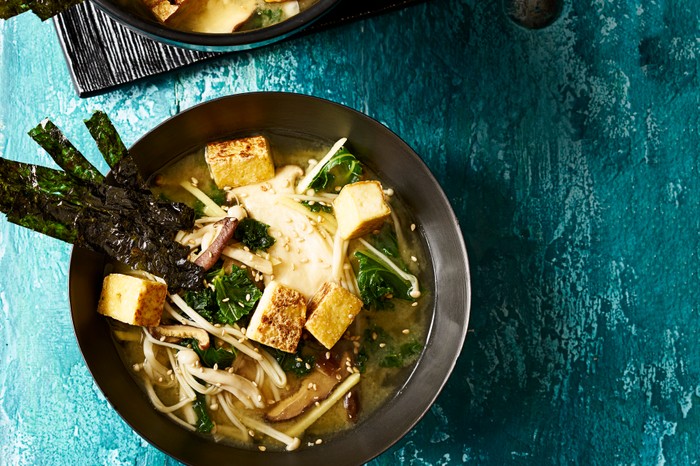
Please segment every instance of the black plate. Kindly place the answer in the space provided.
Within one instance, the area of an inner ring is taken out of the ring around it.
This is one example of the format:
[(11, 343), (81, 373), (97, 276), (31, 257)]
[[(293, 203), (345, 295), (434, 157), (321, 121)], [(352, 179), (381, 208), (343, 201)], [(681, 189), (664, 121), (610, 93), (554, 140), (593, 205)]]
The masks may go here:
[(250, 49), (270, 44), (286, 38), (312, 24), (340, 2), (340, 0), (320, 0), (312, 6), (289, 19), (277, 24), (264, 28), (248, 31), (225, 34), (211, 34), (179, 31), (168, 27), (149, 16), (147, 12), (121, 6), (118, 0), (92, 0), (96, 5), (121, 24), (136, 32), (152, 39), (169, 45), (201, 51), (214, 52), (236, 51)]
[(196, 106), (166, 121), (138, 141), (131, 150), (145, 176), (149, 176), (170, 162), (210, 141), (237, 134), (281, 130), (333, 141), (345, 136), (356, 154), (378, 174), (386, 186), (391, 186), (411, 211), (429, 249), (433, 273), (428, 274), (431, 304), (427, 307), (433, 313), (426, 346), (408, 381), (393, 398), (355, 428), (321, 445), (289, 453), (248, 451), (221, 445), (186, 431), (155, 410), (130, 375), (113, 345), (105, 318), (96, 313), (104, 266), (103, 257), (75, 247), (71, 258), (69, 287), (73, 322), (78, 342), (88, 367), (108, 401), (132, 428), (152, 444), (175, 458), (190, 464), (293, 465), (323, 464), (356, 465), (368, 461), (388, 448), (410, 430), (431, 406), (450, 374), (463, 345), (469, 317), (470, 288), (467, 256), (457, 219), (440, 187), (420, 158), (397, 136), (377, 121), (347, 107), (314, 97), (283, 93), (251, 93), (222, 98)]

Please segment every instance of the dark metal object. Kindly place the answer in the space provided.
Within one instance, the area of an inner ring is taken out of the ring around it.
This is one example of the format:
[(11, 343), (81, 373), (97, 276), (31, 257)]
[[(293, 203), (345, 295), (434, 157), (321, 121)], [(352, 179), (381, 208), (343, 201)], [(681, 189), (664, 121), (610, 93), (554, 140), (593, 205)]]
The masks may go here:
[(71, 257), (69, 291), (74, 328), (84, 358), (98, 385), (111, 405), (145, 439), (170, 455), (188, 464), (303, 465), (311, 464), (356, 465), (368, 461), (388, 448), (410, 430), (432, 405), (450, 374), (463, 345), (469, 317), (470, 289), (467, 255), (457, 220), (439, 185), (417, 154), (398, 137), (380, 123), (354, 110), (319, 98), (287, 93), (251, 93), (222, 98), (192, 108), (177, 115), (154, 129), (132, 147), (131, 152), (145, 176), (150, 176), (172, 161), (209, 141), (267, 131), (311, 136), (332, 142), (342, 136), (347, 136), (355, 154), (393, 188), (413, 215), (424, 242), (429, 251), (432, 268), (422, 276), (430, 303), (426, 308), (432, 313), (427, 343), (406, 384), (389, 400), (368, 418), (360, 421), (356, 427), (320, 445), (293, 452), (262, 452), (238, 449), (219, 444), (184, 430), (154, 409), (121, 360), (112, 341), (106, 319), (95, 312), (99, 295), (104, 266), (103, 257), (76, 247)]
[(561, 15), (563, 8), (564, 0), (504, 0), (504, 5), (506, 12), (511, 19), (518, 24), (526, 28), (533, 29), (540, 29), (550, 25)]

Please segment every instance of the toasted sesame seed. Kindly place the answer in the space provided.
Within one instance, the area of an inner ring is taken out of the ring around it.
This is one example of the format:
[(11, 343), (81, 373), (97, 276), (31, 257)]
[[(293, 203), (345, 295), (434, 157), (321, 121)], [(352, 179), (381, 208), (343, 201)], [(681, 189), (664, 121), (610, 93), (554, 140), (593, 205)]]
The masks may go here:
[(315, 442), (316, 445), (318, 445), (322, 443), (322, 439), (320, 438), (318, 438)]
[(411, 231), (415, 231), (416, 227), (416, 226), (413, 222), (410, 226)]
[(402, 332), (404, 334), (409, 334), (410, 332), (410, 330), (408, 329), (403, 329)]
[(254, 437), (255, 434), (253, 430), (249, 430), (248, 432), (249, 436)]
[(258, 445), (258, 449), (261, 451), (266, 451), (266, 447), (264, 445), (260, 445), (259, 447)]
[(379, 346), (381, 348), (383, 348), (387, 345), (384, 343), (380, 343)]

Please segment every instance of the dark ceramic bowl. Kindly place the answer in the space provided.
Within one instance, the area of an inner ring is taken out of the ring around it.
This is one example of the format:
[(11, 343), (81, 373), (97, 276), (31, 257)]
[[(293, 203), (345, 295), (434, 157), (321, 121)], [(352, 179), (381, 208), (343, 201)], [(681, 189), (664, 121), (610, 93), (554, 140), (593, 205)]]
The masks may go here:
[(151, 175), (170, 162), (212, 140), (262, 131), (281, 131), (333, 141), (344, 135), (359, 158), (379, 175), (385, 185), (392, 187), (412, 213), (429, 251), (432, 269), (422, 277), (428, 292), (429, 331), (423, 352), (404, 385), (386, 403), (351, 430), (334, 437), (320, 445), (292, 452), (263, 452), (238, 449), (220, 444), (186, 431), (155, 410), (135, 382), (120, 358), (112, 341), (107, 320), (96, 312), (105, 262), (100, 255), (78, 248), (73, 249), (70, 270), (70, 300), (75, 333), (84, 358), (95, 380), (109, 402), (130, 426), (148, 441), (171, 456), (190, 464), (292, 465), (331, 464), (335, 466), (361, 464), (383, 452), (409, 431), (432, 405), (448, 378), (461, 351), (468, 324), (470, 301), (470, 287), (467, 255), (457, 220), (441, 188), (416, 153), (382, 124), (347, 107), (314, 97), (283, 93), (252, 93), (222, 98), (196, 106), (168, 120), (147, 134), (132, 147), (131, 151), (145, 176)]
[(168, 27), (161, 23), (151, 16), (149, 11), (143, 8), (125, 6), (118, 0), (92, 0), (96, 5), (119, 23), (140, 34), (160, 42), (179, 47), (202, 51), (217, 52), (233, 51), (250, 49), (270, 44), (288, 37), (310, 25), (338, 4), (341, 0), (320, 0), (314, 5), (283, 22), (267, 27), (250, 31), (236, 32), (225, 34), (210, 34), (179, 31)]

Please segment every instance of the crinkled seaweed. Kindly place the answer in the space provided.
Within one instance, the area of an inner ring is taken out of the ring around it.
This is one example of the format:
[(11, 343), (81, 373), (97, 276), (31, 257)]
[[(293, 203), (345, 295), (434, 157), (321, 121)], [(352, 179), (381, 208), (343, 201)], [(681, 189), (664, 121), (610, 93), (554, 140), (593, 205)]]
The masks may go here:
[(64, 11), (77, 4), (82, 3), (83, 0), (3, 0), (0, 6), (0, 19), (7, 19), (23, 13), (30, 10), (42, 20), (46, 20)]
[[(126, 179), (126, 174), (138, 169), (131, 156), (124, 152), (112, 158), (116, 167), (125, 166), (119, 177), (103, 178), (50, 121), (44, 121), (32, 134), (65, 171), (0, 158), (0, 211), (6, 213), (8, 221), (79, 246), (103, 253), (134, 268), (147, 271), (165, 279), (172, 292), (181, 289), (194, 290), (203, 287), (205, 273), (202, 268), (187, 260), (189, 249), (173, 240), (179, 230), (192, 228), (195, 217), (194, 210), (182, 203), (170, 202), (157, 198), (147, 191), (141, 176)], [(121, 141), (112, 125), (101, 118), (101, 125), (108, 125), (114, 133), (107, 144), (103, 138), (98, 142), (101, 150), (112, 151)]]

